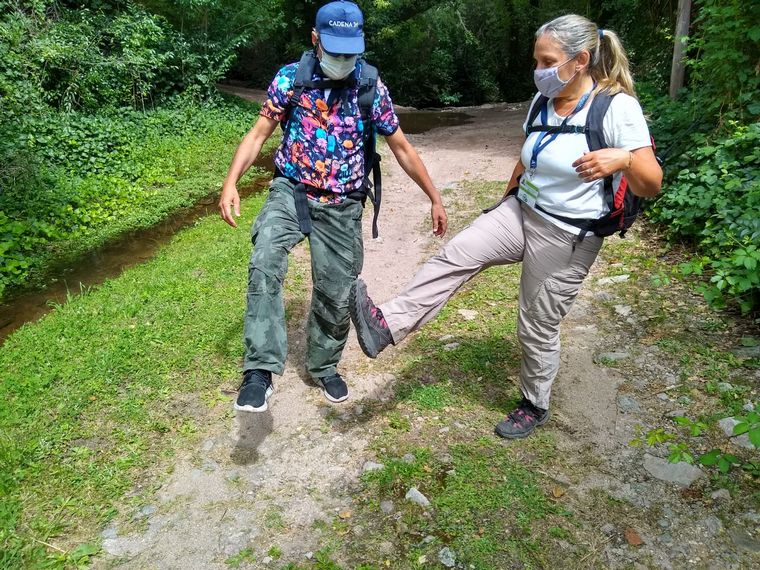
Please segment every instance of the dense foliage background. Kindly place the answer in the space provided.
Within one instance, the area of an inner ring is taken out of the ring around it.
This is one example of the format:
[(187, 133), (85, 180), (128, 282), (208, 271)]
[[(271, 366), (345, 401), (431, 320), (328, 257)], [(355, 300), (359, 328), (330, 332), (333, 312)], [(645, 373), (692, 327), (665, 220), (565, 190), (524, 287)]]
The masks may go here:
[[(176, 183), (198, 172), (199, 149), (219, 149), (222, 138), (232, 146), (256, 117), (254, 108), (220, 98), (215, 84), (229, 78), (264, 88), (278, 67), (294, 59), (309, 46), (309, 31), (321, 1), (269, 0), (0, 0), (0, 292), (43, 278), (50, 261), (96, 245), (117, 230), (150, 223), (198, 195), (213, 190), (223, 164), (181, 199), (167, 201)], [(676, 0), (609, 0), (597, 3), (574, 0), (362, 0), (368, 41), (367, 58), (377, 64), (397, 103), (418, 106), (460, 105), (525, 100), (532, 94), (532, 35), (539, 24), (560, 13), (579, 11), (623, 36), (660, 151), (667, 155), (665, 192), (649, 211), (671, 237), (697, 247), (698, 256), (680, 272), (706, 275), (704, 291), (716, 305), (738, 304), (745, 312), (757, 306), (760, 208), (758, 152), (760, 4), (735, 0), (695, 0), (688, 56), (687, 85), (675, 103), (666, 98), (677, 4)]]

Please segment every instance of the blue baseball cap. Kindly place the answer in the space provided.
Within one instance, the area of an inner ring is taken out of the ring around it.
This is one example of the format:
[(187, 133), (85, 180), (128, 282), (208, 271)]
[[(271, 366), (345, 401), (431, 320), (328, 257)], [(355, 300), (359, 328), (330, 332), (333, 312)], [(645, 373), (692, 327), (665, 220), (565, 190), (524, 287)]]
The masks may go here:
[(361, 10), (355, 3), (346, 1), (335, 1), (324, 5), (317, 13), (315, 27), (324, 50), (332, 54), (346, 54), (351, 55), (364, 53), (365, 47), (363, 29), (364, 20)]

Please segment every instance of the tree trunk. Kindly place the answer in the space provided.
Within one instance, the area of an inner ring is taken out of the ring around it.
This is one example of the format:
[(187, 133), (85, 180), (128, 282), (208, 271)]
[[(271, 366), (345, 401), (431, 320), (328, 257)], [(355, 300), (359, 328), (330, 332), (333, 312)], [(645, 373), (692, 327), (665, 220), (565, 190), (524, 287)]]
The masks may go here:
[(678, 13), (675, 32), (675, 37), (669, 93), (671, 99), (675, 99), (679, 90), (684, 85), (684, 56), (686, 48), (686, 41), (685, 37), (688, 36), (690, 22), (691, 0), (679, 0), (678, 7)]

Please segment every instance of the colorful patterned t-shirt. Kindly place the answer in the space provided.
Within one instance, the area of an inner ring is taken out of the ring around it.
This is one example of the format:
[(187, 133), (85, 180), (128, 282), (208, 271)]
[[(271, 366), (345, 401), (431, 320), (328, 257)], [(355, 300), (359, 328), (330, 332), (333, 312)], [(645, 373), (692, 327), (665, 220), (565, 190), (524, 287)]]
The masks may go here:
[[(306, 192), (310, 199), (326, 203), (341, 203), (347, 194), (362, 187), (364, 176), (363, 127), (358, 101), (358, 86), (341, 90), (341, 94), (330, 97), (334, 99), (328, 107), (328, 99), (322, 89), (305, 89), (302, 94), (300, 104), (295, 106), (281, 145), (275, 154), (275, 165), (285, 176), (321, 190)], [(281, 68), (268, 89), (268, 97), (261, 110), (260, 115), (279, 121), (286, 119), (289, 100), (293, 94), (293, 88), (298, 62)], [(371, 122), (377, 133), (386, 136), (393, 134), (398, 129), (399, 121), (386, 87), (378, 78), (375, 98), (371, 110)], [(360, 63), (354, 73), (360, 77)], [(343, 99), (347, 96), (349, 100), (346, 106)]]

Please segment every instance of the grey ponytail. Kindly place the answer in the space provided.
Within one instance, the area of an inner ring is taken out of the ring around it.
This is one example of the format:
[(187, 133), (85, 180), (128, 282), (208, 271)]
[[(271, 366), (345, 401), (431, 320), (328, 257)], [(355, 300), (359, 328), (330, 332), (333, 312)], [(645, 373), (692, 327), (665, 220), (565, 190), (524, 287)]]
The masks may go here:
[(627, 56), (618, 36), (612, 30), (601, 30), (591, 21), (581, 15), (569, 14), (555, 19), (542, 25), (535, 34), (537, 38), (547, 33), (569, 57), (573, 58), (586, 49), (590, 54), (589, 74), (598, 84), (597, 89), (612, 94), (623, 92), (635, 97), (635, 90)]

